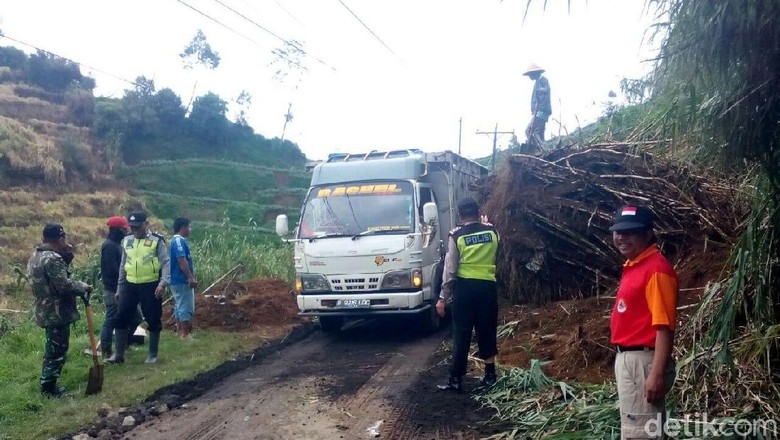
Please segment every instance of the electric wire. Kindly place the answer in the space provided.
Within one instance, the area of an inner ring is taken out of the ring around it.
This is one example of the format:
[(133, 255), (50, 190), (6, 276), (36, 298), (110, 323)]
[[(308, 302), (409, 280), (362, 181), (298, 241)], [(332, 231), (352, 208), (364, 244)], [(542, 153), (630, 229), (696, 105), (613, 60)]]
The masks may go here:
[(238, 11), (226, 4), (220, 0), (212, 0), (237, 15), (255, 26), (261, 30), (276, 38), (284, 43), (293, 47), (303, 55), (311, 56), (313, 59), (325, 66), (335, 70), (334, 68), (321, 59), (313, 56), (309, 54), (301, 47), (299, 43), (292, 41), (286, 39), (277, 34), (266, 27), (260, 24)]
[(369, 32), (393, 55), (400, 60), (398, 56), (379, 36), (362, 20), (345, 4), (343, 0), (338, 0), (341, 5)]
[(34, 49), (57, 57), (78, 65), (111, 77), (135, 86), (139, 85), (135, 82), (101, 69), (96, 68), (84, 63), (79, 62), (67, 57), (58, 54), (48, 50), (43, 49), (37, 46), (20, 40), (9, 36), (4, 33), (0, 33), (0, 38), (5, 38), (15, 42)]

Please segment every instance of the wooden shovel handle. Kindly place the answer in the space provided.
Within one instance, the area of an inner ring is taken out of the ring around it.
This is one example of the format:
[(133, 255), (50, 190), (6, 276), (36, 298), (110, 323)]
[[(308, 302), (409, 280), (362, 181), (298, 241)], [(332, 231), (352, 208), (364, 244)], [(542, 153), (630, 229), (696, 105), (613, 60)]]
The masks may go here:
[(93, 358), (96, 367), (99, 365), (97, 354), (96, 340), (95, 336), (94, 331), (93, 317), (91, 307), (87, 304), (85, 307), (86, 314), (88, 326), (88, 330), (91, 346)]

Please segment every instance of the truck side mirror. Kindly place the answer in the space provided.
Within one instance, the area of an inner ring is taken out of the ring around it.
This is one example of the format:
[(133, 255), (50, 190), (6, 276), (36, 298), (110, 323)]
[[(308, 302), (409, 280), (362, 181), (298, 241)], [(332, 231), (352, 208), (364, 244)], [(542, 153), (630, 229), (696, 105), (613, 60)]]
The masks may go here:
[(276, 227), (275, 227), (277, 235), (281, 237), (287, 236), (289, 232), (289, 228), (288, 217), (284, 214), (279, 214), (276, 219)]
[(438, 209), (436, 204), (432, 202), (428, 202), (423, 205), (423, 221), (428, 224), (432, 224), (437, 222), (438, 218)]

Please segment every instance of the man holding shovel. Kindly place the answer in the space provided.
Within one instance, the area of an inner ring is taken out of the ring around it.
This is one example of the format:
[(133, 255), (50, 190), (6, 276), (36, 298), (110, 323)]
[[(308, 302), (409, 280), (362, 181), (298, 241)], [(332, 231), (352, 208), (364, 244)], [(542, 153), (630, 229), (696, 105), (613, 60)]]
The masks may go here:
[(532, 118), (525, 132), (527, 137), (527, 144), (528, 148), (527, 153), (536, 155), (542, 152), (542, 143), (544, 140), (544, 135), (546, 123), (552, 112), (551, 107), (550, 86), (548, 81), (543, 75), (544, 69), (535, 64), (531, 64), (523, 75), (528, 77), (534, 82), (534, 86), (531, 98), (531, 106)]
[(40, 379), (40, 392), (49, 397), (63, 397), (66, 393), (65, 387), (57, 387), (57, 382), (65, 362), (69, 346), (70, 324), (79, 319), (75, 298), (80, 297), (88, 302), (88, 294), (92, 291), (92, 287), (84, 282), (71, 280), (68, 275), (68, 264), (63, 257), (70, 257), (71, 248), (67, 242), (64, 228), (58, 224), (47, 224), (43, 230), (43, 242), (38, 246), (28, 262), (27, 271), (35, 301), (35, 322), (46, 331), (45, 348)]

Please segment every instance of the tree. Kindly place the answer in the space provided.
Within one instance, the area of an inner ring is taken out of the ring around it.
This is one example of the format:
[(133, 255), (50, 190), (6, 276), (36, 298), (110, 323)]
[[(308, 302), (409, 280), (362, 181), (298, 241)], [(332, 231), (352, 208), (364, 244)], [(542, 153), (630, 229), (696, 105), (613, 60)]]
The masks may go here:
[(229, 122), (226, 117), (228, 107), (227, 102), (223, 100), (216, 94), (211, 92), (195, 99), (192, 106), (192, 110), (188, 118), (188, 124), (191, 133), (202, 137), (209, 142), (216, 143), (225, 139)]
[[(179, 55), (182, 60), (185, 70), (192, 69), (197, 66), (201, 66), (207, 70), (212, 70), (218, 67), (220, 62), (220, 57), (218, 53), (212, 49), (203, 32), (199, 29), (189, 44), (185, 48), (183, 52)], [(197, 78), (194, 83), (190, 99), (185, 110), (189, 110), (197, 88)]]
[(151, 105), (159, 121), (166, 127), (164, 130), (169, 132), (173, 129), (181, 126), (185, 118), (185, 110), (182, 104), (181, 98), (177, 95), (168, 87), (157, 92), (152, 99)]
[(198, 65), (204, 66), (209, 69), (214, 69), (218, 67), (221, 60), (218, 52), (213, 50), (208, 42), (204, 33), (199, 29), (191, 41), (180, 55), (186, 68), (192, 68)]
[(246, 116), (251, 105), (252, 100), (252, 96), (247, 90), (242, 90), (238, 97), (234, 101), (234, 102), (238, 108), (235, 123), (241, 126), (247, 126), (249, 125), (246, 119)]
[(146, 136), (156, 131), (157, 121), (152, 107), (155, 90), (155, 86), (154, 81), (143, 76), (140, 76), (135, 79), (134, 88), (126, 90), (122, 100), (123, 105), (126, 115), (128, 134), (131, 138), (134, 138)]

